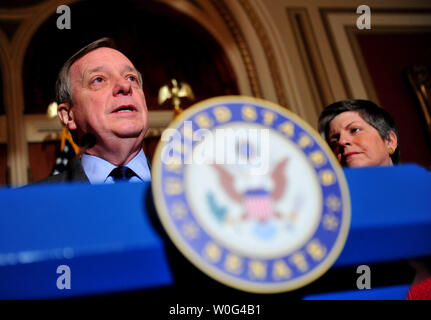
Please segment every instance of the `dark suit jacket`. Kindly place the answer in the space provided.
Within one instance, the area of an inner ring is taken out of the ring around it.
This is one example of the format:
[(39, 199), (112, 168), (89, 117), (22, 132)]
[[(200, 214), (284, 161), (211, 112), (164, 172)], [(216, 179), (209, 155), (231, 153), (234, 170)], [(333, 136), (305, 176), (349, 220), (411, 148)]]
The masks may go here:
[(83, 168), (81, 164), (81, 160), (79, 159), (75, 159), (73, 160), (72, 160), (66, 171), (64, 171), (58, 175), (50, 176), (42, 180), (37, 182), (38, 183), (52, 183), (73, 182), (85, 182), (89, 183), (89, 180), (85, 173)]
[[(89, 183), (89, 179), (86, 175), (81, 163), (81, 159), (73, 159), (70, 163), (66, 171), (54, 176), (50, 176), (40, 181), (35, 183), (53, 183), (74, 182), (85, 182)], [(151, 162), (147, 157), (147, 163), (151, 173)]]

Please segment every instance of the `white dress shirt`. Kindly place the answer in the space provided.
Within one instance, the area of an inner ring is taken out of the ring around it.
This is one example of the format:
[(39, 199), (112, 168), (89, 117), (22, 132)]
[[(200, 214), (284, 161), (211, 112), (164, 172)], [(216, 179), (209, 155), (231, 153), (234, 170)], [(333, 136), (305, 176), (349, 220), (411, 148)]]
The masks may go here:
[[(117, 167), (109, 162), (101, 158), (91, 155), (83, 154), (81, 161), (84, 170), (91, 184), (114, 183), (113, 177), (109, 176), (112, 170)], [(132, 177), (128, 182), (134, 182), (151, 181), (150, 170), (148, 166), (147, 159), (142, 149), (141, 149), (139, 153), (130, 161), (125, 165), (135, 172), (137, 176)]]

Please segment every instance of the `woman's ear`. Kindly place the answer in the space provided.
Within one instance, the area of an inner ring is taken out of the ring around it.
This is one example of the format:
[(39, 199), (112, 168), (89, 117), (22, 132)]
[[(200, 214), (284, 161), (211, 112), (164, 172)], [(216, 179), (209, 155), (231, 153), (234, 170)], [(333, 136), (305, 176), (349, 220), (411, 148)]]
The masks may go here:
[(386, 145), (388, 149), (393, 151), (389, 153), (391, 154), (397, 149), (398, 143), (397, 136), (395, 132), (391, 130), (389, 133), (388, 137), (385, 141)]
[(58, 115), (63, 124), (68, 127), (69, 130), (76, 130), (76, 124), (74, 120), (74, 116), (73, 111), (69, 103), (61, 103), (58, 107)]

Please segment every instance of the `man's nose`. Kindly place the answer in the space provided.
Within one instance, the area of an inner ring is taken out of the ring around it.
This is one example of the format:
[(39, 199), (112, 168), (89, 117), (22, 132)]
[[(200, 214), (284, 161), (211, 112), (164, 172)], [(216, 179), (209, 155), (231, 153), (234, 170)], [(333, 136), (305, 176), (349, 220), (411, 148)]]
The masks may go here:
[(121, 77), (117, 79), (114, 88), (114, 95), (129, 95), (132, 93), (132, 89), (131, 82)]

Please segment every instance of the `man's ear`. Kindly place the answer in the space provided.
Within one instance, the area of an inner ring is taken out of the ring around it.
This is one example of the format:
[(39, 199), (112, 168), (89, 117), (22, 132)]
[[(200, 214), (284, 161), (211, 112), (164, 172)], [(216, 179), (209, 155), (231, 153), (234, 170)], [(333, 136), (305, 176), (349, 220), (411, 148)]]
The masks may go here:
[(396, 150), (398, 145), (397, 135), (396, 135), (394, 131), (390, 131), (389, 134), (388, 138), (386, 140), (386, 144), (388, 148), (392, 148), (392, 150)]
[(58, 107), (58, 115), (63, 124), (68, 127), (69, 130), (76, 130), (76, 124), (74, 120), (74, 116), (73, 111), (69, 103), (61, 103)]

